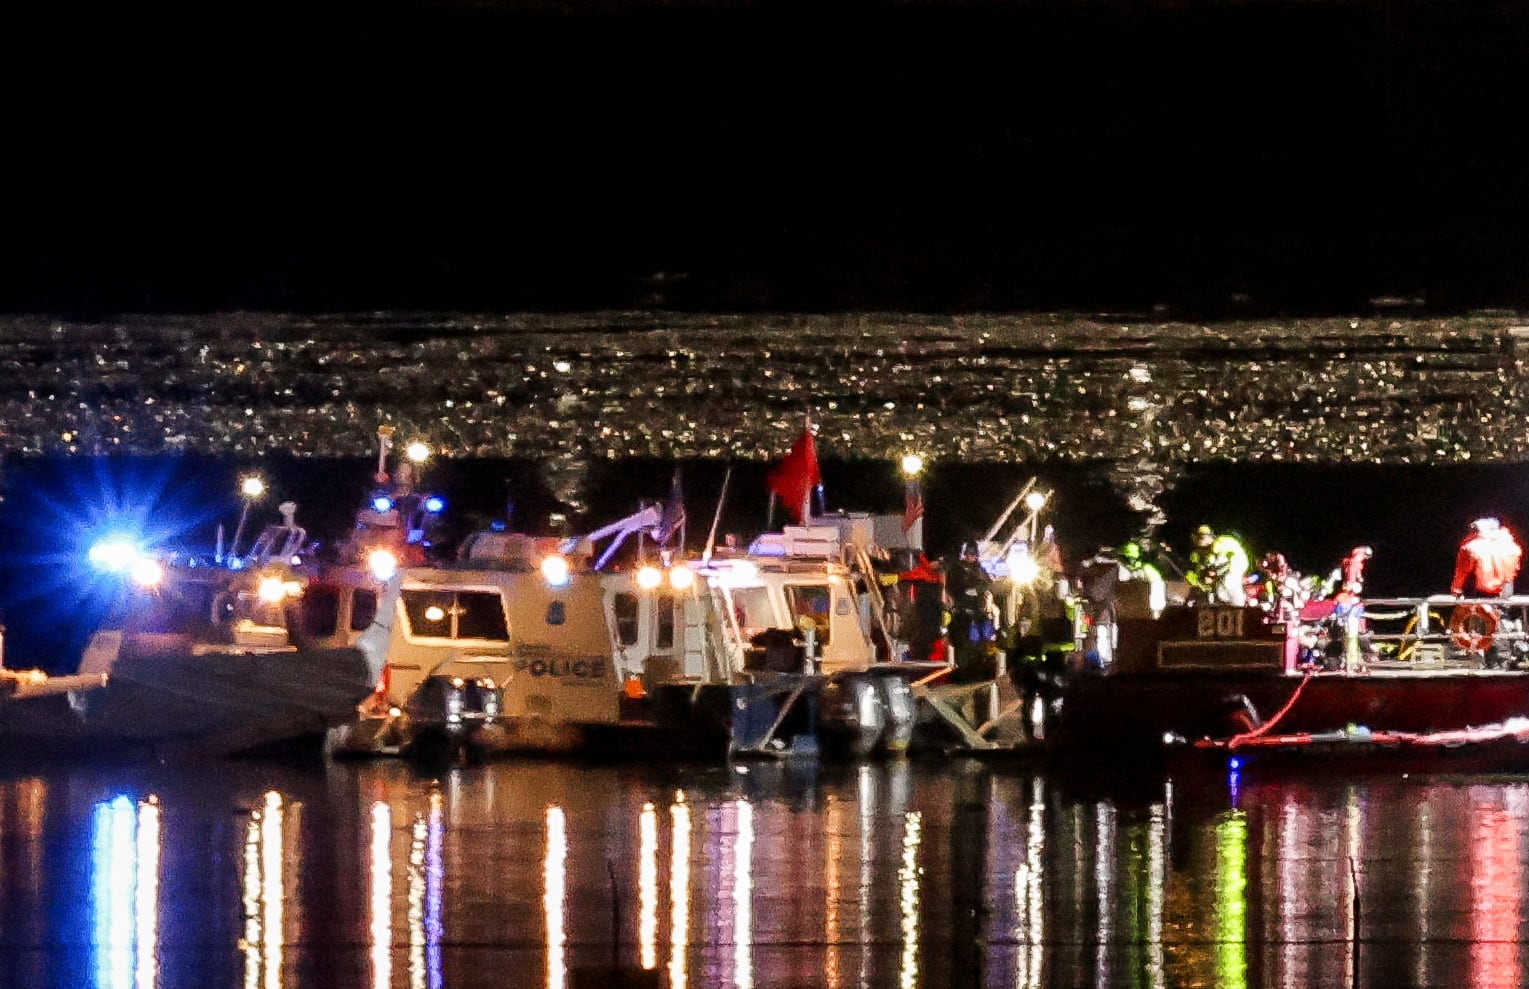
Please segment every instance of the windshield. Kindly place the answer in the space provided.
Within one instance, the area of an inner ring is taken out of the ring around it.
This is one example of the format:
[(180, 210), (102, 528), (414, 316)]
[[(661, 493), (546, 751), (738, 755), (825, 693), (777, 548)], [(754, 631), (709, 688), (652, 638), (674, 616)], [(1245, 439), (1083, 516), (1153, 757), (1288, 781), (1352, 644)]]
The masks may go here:
[(829, 587), (825, 585), (790, 585), (785, 588), (788, 606), (791, 612), (794, 624), (801, 628), (800, 620), (805, 618), (811, 621), (816, 630), (816, 636), (819, 643), (825, 644), (829, 641), (831, 596)]
[(730, 591), (735, 619), (745, 639), (775, 625), (774, 613), (770, 605), (767, 587), (736, 587)]
[(417, 637), (488, 640), (508, 641), (508, 628), (499, 593), (491, 591), (406, 590), (402, 594), (411, 634)]

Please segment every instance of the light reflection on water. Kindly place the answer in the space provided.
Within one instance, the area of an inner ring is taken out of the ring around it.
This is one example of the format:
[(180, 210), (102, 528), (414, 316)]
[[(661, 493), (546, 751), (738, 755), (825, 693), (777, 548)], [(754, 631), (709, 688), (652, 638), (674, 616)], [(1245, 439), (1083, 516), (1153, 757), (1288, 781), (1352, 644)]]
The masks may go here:
[(153, 798), (136, 803), (123, 795), (96, 806), (94, 813), (92, 905), (95, 918), (93, 943), (96, 953), (96, 985), (101, 989), (142, 989), (156, 985), (158, 973), (158, 891), (160, 856), (159, 805)]
[(455, 769), (436, 779), (392, 762), (294, 770), (238, 763), (208, 771), (67, 769), (0, 781), (0, 938), (15, 985), (108, 987), (245, 986), (487, 987), (534, 980), (566, 989), (614, 967), (644, 971), (667, 986), (1129, 986), (1519, 986), (1524, 974), (1524, 875), (1529, 866), (1529, 783), (1518, 779), (1238, 780), (1181, 778), (1099, 786), (963, 762), (810, 769), (776, 765), (646, 772), (540, 761)]
[(691, 822), (690, 809), (682, 793), (676, 793), (670, 811), (673, 831), (672, 838), (669, 893), (671, 905), (670, 955), (668, 973), (671, 989), (685, 989), (687, 982), (685, 961), (689, 944), (691, 844)]
[(731, 899), (733, 915), (732, 922), (733, 960), (734, 965), (732, 983), (739, 989), (752, 989), (754, 983), (752, 947), (754, 934), (753, 915), (754, 882), (753, 877), (754, 820), (752, 803), (741, 799), (732, 802), (729, 809), (733, 812), (735, 834), (730, 842), (732, 859), (732, 878)]
[(244, 986), (248, 989), (274, 988), (280, 986), (285, 933), (282, 920), (285, 895), (283, 865), (285, 846), (284, 811), (281, 795), (267, 792), (260, 808), (251, 813), (245, 833), (242, 882), (244, 930), (241, 946), (245, 957)]
[(369, 851), (371, 904), (370, 925), (370, 942), (374, 989), (384, 989), (391, 984), (392, 932), (391, 904), (392, 894), (392, 864), (391, 847), (392, 815), (388, 804), (379, 801), (371, 807)]
[(903, 989), (913, 989), (918, 985), (919, 915), (922, 870), (919, 864), (919, 854), (923, 838), (922, 815), (917, 811), (906, 814), (904, 823), (902, 868), (898, 872), (903, 945), (899, 983)]

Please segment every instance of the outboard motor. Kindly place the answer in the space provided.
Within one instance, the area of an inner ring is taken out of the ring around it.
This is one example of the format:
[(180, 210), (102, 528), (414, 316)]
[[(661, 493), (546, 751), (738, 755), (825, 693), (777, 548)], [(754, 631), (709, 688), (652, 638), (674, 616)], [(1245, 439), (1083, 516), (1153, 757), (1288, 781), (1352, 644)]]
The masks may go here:
[(426, 679), (404, 704), (404, 714), (407, 724), (406, 748), (413, 754), (425, 756), (470, 750), (473, 746), (473, 738), (483, 727), (496, 723), (502, 710), (502, 696), (498, 684), (490, 678), (469, 678), (447, 675), (435, 675)]
[(820, 700), (820, 715), (825, 741), (855, 757), (863, 757), (875, 751), (886, 729), (886, 711), (874, 682), (869, 678), (857, 676), (833, 680), (824, 684)]
[(911, 742), (917, 719), (917, 701), (907, 680), (896, 676), (880, 676), (874, 680), (880, 701), (885, 713), (886, 726), (881, 741), (881, 746), (886, 752), (901, 753), (907, 750)]

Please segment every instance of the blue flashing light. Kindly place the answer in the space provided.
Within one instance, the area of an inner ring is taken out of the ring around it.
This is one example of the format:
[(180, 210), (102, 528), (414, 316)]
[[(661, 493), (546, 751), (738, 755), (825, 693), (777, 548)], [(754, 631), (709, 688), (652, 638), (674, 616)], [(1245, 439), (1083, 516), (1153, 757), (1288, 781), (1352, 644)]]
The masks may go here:
[(441, 497), (433, 495), (426, 498), (424, 502), (424, 507), (427, 512), (434, 514), (442, 512), (446, 506), (445, 500)]
[(1235, 757), (1229, 760), (1229, 767), (1233, 772), (1241, 768), (1241, 760)]
[(142, 551), (131, 538), (121, 535), (107, 536), (89, 547), (88, 557), (93, 566), (100, 570), (111, 573), (125, 573), (143, 556)]
[(380, 513), (389, 512), (393, 507), (393, 502), (391, 498), (379, 495), (372, 499), (371, 505), (374, 510)]
[(507, 530), (507, 525), (503, 520), (491, 520), (489, 527), (491, 531), (498, 532), (502, 532)]

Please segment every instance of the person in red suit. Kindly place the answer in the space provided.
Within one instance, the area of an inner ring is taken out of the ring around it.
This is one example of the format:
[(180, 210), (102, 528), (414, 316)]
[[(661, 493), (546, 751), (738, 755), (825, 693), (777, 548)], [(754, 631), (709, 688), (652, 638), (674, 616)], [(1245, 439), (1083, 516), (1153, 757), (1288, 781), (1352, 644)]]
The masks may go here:
[(1474, 579), (1476, 595), (1508, 597), (1513, 594), (1513, 583), (1520, 569), (1522, 549), (1512, 533), (1495, 518), (1482, 518), (1472, 523), (1470, 532), (1460, 546), (1451, 586), (1451, 595), (1458, 597), (1463, 595), (1468, 579)]

